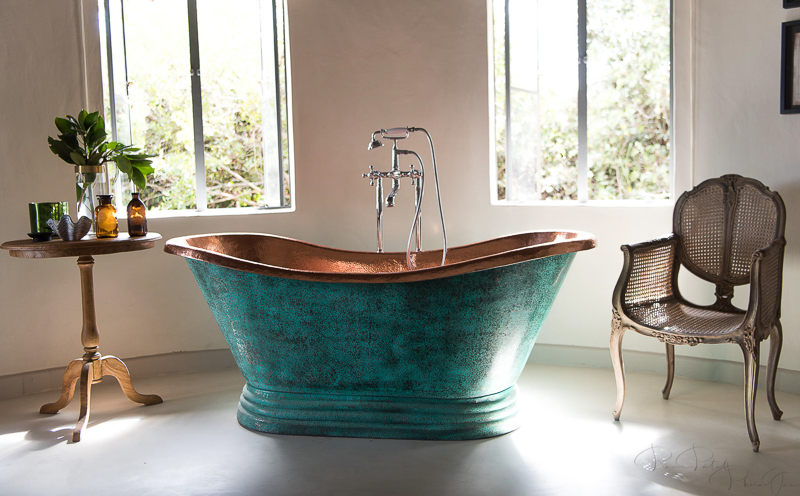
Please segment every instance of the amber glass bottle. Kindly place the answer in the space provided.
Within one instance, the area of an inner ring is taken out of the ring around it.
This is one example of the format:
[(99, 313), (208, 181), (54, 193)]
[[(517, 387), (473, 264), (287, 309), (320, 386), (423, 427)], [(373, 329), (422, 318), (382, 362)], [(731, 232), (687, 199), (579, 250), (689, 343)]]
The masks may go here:
[(139, 193), (133, 191), (132, 195), (132, 199), (127, 206), (127, 218), (128, 232), (130, 236), (143, 236), (147, 234), (147, 228), (146, 209), (144, 204), (139, 198)]
[(99, 204), (95, 209), (96, 236), (99, 238), (114, 238), (118, 236), (118, 223), (116, 209), (113, 204), (112, 199), (112, 195), (98, 195), (98, 200)]

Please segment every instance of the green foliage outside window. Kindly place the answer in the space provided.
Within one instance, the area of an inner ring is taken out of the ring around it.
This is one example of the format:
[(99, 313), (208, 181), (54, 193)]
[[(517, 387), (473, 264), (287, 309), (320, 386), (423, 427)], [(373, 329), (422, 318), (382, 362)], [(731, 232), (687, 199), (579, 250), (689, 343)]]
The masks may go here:
[[(624, 199), (661, 199), (670, 197), (670, 0), (594, 0), (588, 2), (587, 44), (588, 56), (588, 177), (589, 198), (593, 200)], [(514, 94), (512, 112), (537, 112), (541, 136), (529, 139), (540, 139), (541, 166), (536, 173), (539, 198), (546, 200), (577, 199), (576, 171), (578, 166), (578, 115), (576, 102), (543, 92), (539, 97)], [(503, 1), (495, 2), (495, 106), (497, 189), (498, 200), (506, 200), (507, 194), (506, 154), (504, 17)], [(540, 46), (547, 47), (544, 39)]]
[(668, 0), (602, 0), (588, 3), (588, 61), (597, 60), (607, 68), (607, 76), (594, 87), (590, 86), (589, 101), (589, 189), (591, 199), (661, 199), (669, 197), (670, 107), (670, 13)]
[[(284, 173), (283, 195), (285, 207), (291, 204), (290, 191), (283, 32), (278, 33), (280, 76), (280, 125), (276, 121), (275, 86), (271, 79), (274, 69), (262, 50), (272, 53), (272, 35), (264, 31), (264, 23), (271, 23), (272, 0), (204, 0), (197, 2), (200, 47), (203, 154), (205, 169), (206, 206), (210, 209), (271, 206), (266, 201), (264, 148), (273, 164), (279, 159)], [(140, 196), (149, 210), (184, 210), (197, 208), (196, 187), (195, 133), (193, 116), (187, 3), (164, 0), (137, 1), (123, 0), (125, 37), (121, 36), (122, 23), (119, 11), (112, 13), (112, 31), (119, 33), (114, 50), (117, 120), (120, 136), (126, 137), (130, 121), (130, 139), (157, 156), (152, 159), (156, 170)], [(283, 19), (283, 2), (277, 1), (278, 18)], [(281, 125), (281, 144), (273, 139)], [(110, 113), (110, 100), (106, 99), (106, 112)], [(270, 138), (265, 146), (264, 133)]]

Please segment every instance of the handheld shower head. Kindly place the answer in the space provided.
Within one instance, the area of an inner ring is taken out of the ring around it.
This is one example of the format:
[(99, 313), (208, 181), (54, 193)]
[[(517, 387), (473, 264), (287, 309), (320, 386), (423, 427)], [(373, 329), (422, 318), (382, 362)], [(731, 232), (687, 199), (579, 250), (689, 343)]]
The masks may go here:
[(409, 127), (395, 127), (397, 128), (383, 129), (380, 130), (381, 136), (382, 138), (387, 139), (395, 140), (408, 138), (409, 134)]
[(373, 149), (376, 148), (384, 146), (383, 143), (376, 138), (376, 134), (380, 133), (382, 131), (379, 131), (381, 130), (373, 132), (371, 137), (371, 141), (368, 145), (368, 151)]
[(417, 128), (401, 127), (396, 127), (398, 128), (381, 129), (372, 133), (371, 140), (368, 146), (368, 151), (385, 145), (375, 137), (379, 133), (383, 139), (393, 140), (396, 145), (396, 140), (408, 138), (409, 132)]

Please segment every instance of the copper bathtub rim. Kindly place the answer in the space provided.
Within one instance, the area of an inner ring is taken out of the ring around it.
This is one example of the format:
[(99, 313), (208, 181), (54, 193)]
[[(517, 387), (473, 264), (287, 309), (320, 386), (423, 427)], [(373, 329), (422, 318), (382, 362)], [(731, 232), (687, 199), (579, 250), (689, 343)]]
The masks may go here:
[[(352, 283), (401, 283), (431, 280), (449, 277), (501, 267), (536, 259), (592, 249), (596, 246), (595, 236), (589, 232), (570, 230), (542, 230), (522, 232), (447, 249), (449, 259), (451, 253), (489, 244), (504, 245), (513, 240), (542, 234), (575, 235), (569, 239), (560, 239), (533, 245), (524, 245), (490, 254), (438, 266), (393, 272), (330, 272), (282, 267), (237, 257), (190, 245), (187, 240), (199, 238), (252, 236), (300, 245), (336, 253), (367, 256), (400, 257), (405, 261), (405, 252), (391, 252), (381, 253), (339, 249), (273, 234), (241, 232), (213, 233), (183, 236), (169, 239), (163, 248), (166, 253), (246, 272), (296, 280), (323, 282)], [(422, 252), (429, 255), (441, 254), (442, 249)]]

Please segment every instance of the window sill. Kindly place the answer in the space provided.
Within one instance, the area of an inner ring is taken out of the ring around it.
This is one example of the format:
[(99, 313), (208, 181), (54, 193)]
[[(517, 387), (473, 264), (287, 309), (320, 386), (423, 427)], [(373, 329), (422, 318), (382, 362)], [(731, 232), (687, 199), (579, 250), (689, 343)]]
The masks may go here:
[[(272, 214), (295, 212), (295, 206), (289, 207), (277, 207), (273, 208), (251, 207), (237, 208), (215, 209), (207, 209), (203, 211), (195, 210), (147, 210), (147, 216), (150, 219), (173, 218), (202, 217), (238, 216), (247, 215)], [(122, 214), (119, 218), (121, 219), (125, 218), (123, 209)]]
[(580, 202), (576, 200), (544, 200), (525, 202), (512, 202), (508, 201), (492, 200), (491, 205), (501, 207), (573, 207), (586, 208), (584, 207), (597, 208), (612, 207), (616, 208), (623, 207), (634, 208), (653, 207), (670, 208), (674, 207), (674, 200), (671, 199), (667, 200), (592, 200), (585, 202)]

